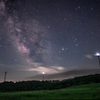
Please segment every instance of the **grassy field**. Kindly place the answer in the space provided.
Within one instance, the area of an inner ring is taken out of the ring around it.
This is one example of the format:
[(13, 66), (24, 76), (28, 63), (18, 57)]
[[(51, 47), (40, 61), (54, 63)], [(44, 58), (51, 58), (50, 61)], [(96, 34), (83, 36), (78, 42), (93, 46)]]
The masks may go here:
[(82, 85), (74, 86), (62, 89), (54, 90), (46, 90), (30, 91), (16, 92), (4, 93), (0, 93), (0, 100), (37, 100), (44, 99), (48, 100), (53, 99), (53, 100), (56, 99), (100, 99), (100, 83), (94, 83), (92, 84)]

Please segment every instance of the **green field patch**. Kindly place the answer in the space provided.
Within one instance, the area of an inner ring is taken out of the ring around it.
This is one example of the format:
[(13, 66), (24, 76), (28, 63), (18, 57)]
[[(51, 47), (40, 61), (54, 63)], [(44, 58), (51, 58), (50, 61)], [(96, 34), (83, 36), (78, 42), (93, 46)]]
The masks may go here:
[(44, 99), (46, 100), (51, 99), (55, 100), (53, 99), (95, 99), (93, 100), (98, 99), (100, 99), (100, 83), (95, 83), (93, 84), (79, 85), (66, 88), (62, 89), (52, 90), (42, 90), (30, 91), (14, 92), (0, 93), (0, 100), (37, 100)]

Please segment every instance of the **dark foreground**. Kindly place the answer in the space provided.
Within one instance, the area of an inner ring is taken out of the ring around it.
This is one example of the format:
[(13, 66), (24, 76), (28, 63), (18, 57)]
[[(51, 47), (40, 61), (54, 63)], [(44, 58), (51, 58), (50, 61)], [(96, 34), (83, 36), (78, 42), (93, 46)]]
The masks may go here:
[(37, 99), (35, 100), (39, 99), (38, 100), (42, 99), (46, 100), (50, 99), (48, 100), (53, 99), (53, 100), (56, 99), (60, 99), (58, 100), (63, 99), (92, 99), (97, 100), (95, 99), (100, 99), (100, 83), (92, 83), (90, 84), (80, 85), (68, 87), (63, 89), (51, 90), (44, 90), (28, 91), (16, 92), (12, 92), (0, 93), (0, 100), (33, 100)]
[(94, 74), (96, 75), (91, 75), (76, 77), (72, 79), (63, 80), (61, 81), (57, 80), (53, 81), (54, 80), (50, 81), (45, 81), (47, 80), (43, 81), (35, 81), (37, 80), (29, 81), (24, 81), (13, 83), (15, 82), (4, 82), (0, 83), (0, 92), (14, 92), (25, 91), (29, 91), (44, 90), (50, 90), (61, 89), (74, 86), (79, 85), (83, 85), (93, 83), (100, 83), (100, 74)]

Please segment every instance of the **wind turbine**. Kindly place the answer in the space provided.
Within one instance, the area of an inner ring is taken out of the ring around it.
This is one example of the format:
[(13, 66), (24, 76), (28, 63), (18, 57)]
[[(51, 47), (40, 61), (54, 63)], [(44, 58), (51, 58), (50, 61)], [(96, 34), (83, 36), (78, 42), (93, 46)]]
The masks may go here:
[(5, 72), (4, 81), (5, 83), (6, 79), (6, 76), (7, 72)]
[(100, 53), (99, 53), (94, 54), (98, 57), (99, 65), (100, 67)]
[(42, 72), (43, 76), (43, 82), (44, 80), (44, 76), (45, 72)]

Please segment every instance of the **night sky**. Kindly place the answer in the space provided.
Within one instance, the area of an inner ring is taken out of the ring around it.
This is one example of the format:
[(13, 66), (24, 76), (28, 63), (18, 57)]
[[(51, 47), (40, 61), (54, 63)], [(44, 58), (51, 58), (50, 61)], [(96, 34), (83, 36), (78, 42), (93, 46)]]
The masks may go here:
[[(47, 74), (48, 76), (52, 75), (59, 74), (55, 79), (59, 79), (60, 75), (62, 75), (61, 79), (67, 78), (68, 74), (64, 78), (62, 74), (68, 72), (73, 75), (80, 73), (82, 76), (85, 72), (90, 75), (93, 71), (94, 75), (100, 69), (97, 57), (96, 58), (95, 53), (100, 52), (100, 0), (0, 0), (0, 81), (4, 81), (4, 74), (6, 70), (7, 72), (7, 80), (9, 81), (28, 80), (28, 77), (32, 77), (33, 76), (38, 75), (42, 76), (42, 72), (45, 72), (45, 78)], [(34, 77), (33, 80), (35, 79)]]

